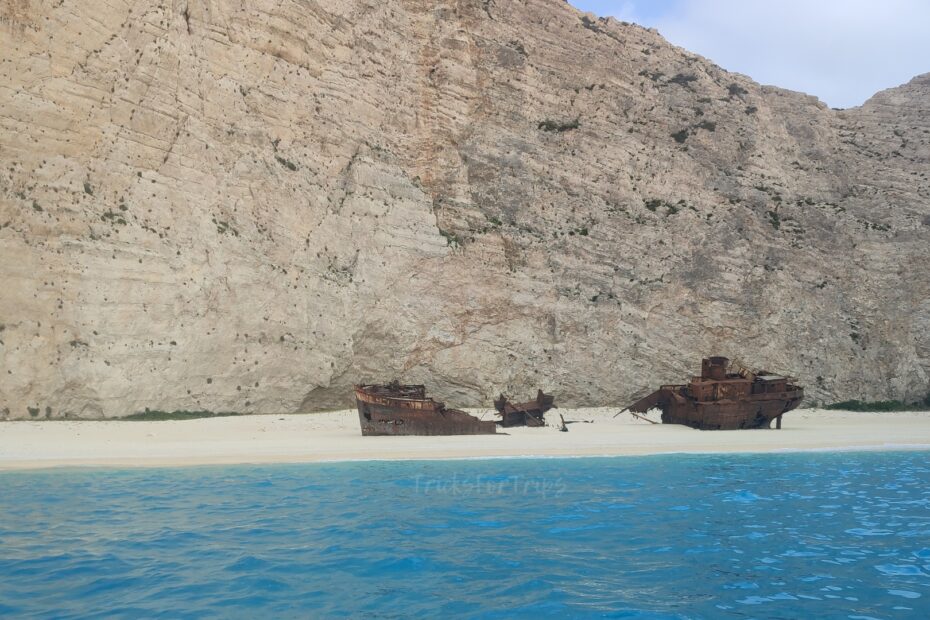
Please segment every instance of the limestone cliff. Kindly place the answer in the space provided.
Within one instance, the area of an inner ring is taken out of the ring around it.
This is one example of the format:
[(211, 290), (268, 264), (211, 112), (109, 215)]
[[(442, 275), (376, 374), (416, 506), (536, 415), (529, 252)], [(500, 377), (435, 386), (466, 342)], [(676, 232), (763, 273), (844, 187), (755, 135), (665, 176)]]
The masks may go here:
[(544, 387), (563, 405), (626, 403), (637, 393), (696, 371), (702, 354), (726, 354), (798, 376), (813, 400), (911, 398), (927, 393), (930, 363), (930, 74), (876, 96), (860, 108), (834, 112), (812, 97), (755, 83), (667, 43), (656, 31), (580, 13), (559, 0), (133, 0), (0, 0), (0, 417), (119, 416), (148, 408), (274, 412), (348, 405), (353, 382), (394, 379), (423, 382), (453, 405), (484, 405), (501, 389), (518, 397)]

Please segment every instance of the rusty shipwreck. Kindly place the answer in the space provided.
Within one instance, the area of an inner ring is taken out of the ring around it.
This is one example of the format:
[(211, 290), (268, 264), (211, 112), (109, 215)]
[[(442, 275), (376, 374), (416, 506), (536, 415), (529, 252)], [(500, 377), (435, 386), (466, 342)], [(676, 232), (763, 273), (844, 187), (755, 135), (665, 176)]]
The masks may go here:
[(793, 379), (763, 370), (753, 371), (724, 357), (710, 357), (702, 360), (701, 376), (693, 377), (686, 385), (666, 385), (628, 407), (631, 412), (644, 413), (653, 408), (661, 409), (661, 422), (669, 424), (681, 424), (701, 430), (724, 430), (770, 428), (772, 421), (776, 419), (776, 427), (781, 429), (781, 416), (799, 405), (803, 397), (803, 389), (793, 383)]
[(496, 433), (495, 421), (483, 421), (463, 411), (445, 408), (444, 403), (428, 398), (424, 385), (403, 385), (395, 381), (385, 385), (355, 385), (355, 392), (361, 430), (363, 436), (406, 435), (445, 435), (490, 434)]
[(502, 394), (494, 401), (494, 405), (501, 419), (497, 423), (504, 428), (517, 426), (540, 427), (545, 426), (544, 414), (554, 406), (554, 397), (538, 389), (536, 399), (521, 403), (512, 403)]

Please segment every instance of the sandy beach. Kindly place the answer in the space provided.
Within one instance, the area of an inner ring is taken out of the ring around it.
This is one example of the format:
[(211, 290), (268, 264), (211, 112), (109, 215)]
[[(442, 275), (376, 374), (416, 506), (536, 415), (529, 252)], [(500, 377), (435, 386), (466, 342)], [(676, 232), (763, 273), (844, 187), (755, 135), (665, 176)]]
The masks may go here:
[[(617, 408), (558, 409), (569, 423), (567, 433), (553, 427), (502, 429), (499, 435), (433, 437), (361, 437), (356, 410), (311, 414), (228, 417), (177, 421), (14, 421), (0, 423), (0, 470), (77, 466), (173, 466), (211, 464), (286, 463), (340, 461), (552, 456), (613, 456), (676, 453), (762, 452), (859, 449), (863, 450), (930, 449), (930, 412), (865, 413), (806, 409), (786, 414), (782, 430), (703, 432), (676, 425), (653, 425), (623, 413), (614, 418)], [(493, 419), (491, 410), (471, 410), (483, 419)], [(551, 412), (548, 419), (559, 420)]]

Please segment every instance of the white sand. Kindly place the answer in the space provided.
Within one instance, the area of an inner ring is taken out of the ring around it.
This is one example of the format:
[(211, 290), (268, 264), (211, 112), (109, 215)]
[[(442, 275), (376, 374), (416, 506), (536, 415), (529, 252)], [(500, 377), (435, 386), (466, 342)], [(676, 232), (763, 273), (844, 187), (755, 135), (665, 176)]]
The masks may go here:
[[(555, 422), (561, 412), (570, 423), (566, 434), (553, 427), (501, 429), (506, 434), (438, 437), (361, 437), (356, 411), (352, 410), (318, 414), (229, 417), (183, 421), (138, 422), (116, 421), (13, 421), (0, 423), (0, 470), (72, 466), (167, 466), (209, 464), (262, 463), (542, 456), (611, 456), (668, 453), (747, 452), (859, 449), (930, 449), (930, 412), (866, 413), (806, 409), (785, 414), (783, 430), (723, 431), (703, 432), (676, 425), (651, 425), (624, 413), (614, 418), (616, 407), (551, 411), (546, 418)], [(491, 410), (473, 410), (480, 418), (493, 419)]]

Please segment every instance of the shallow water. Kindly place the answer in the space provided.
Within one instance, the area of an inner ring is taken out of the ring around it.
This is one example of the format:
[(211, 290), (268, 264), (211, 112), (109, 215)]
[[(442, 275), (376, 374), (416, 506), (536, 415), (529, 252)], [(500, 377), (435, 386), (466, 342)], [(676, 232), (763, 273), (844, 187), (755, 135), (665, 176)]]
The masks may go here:
[(837, 618), (930, 618), (930, 452), (672, 456), (634, 458), (403, 462), (121, 470), (68, 470), (0, 474), (0, 616), (73, 618), (98, 617), (392, 617)]

